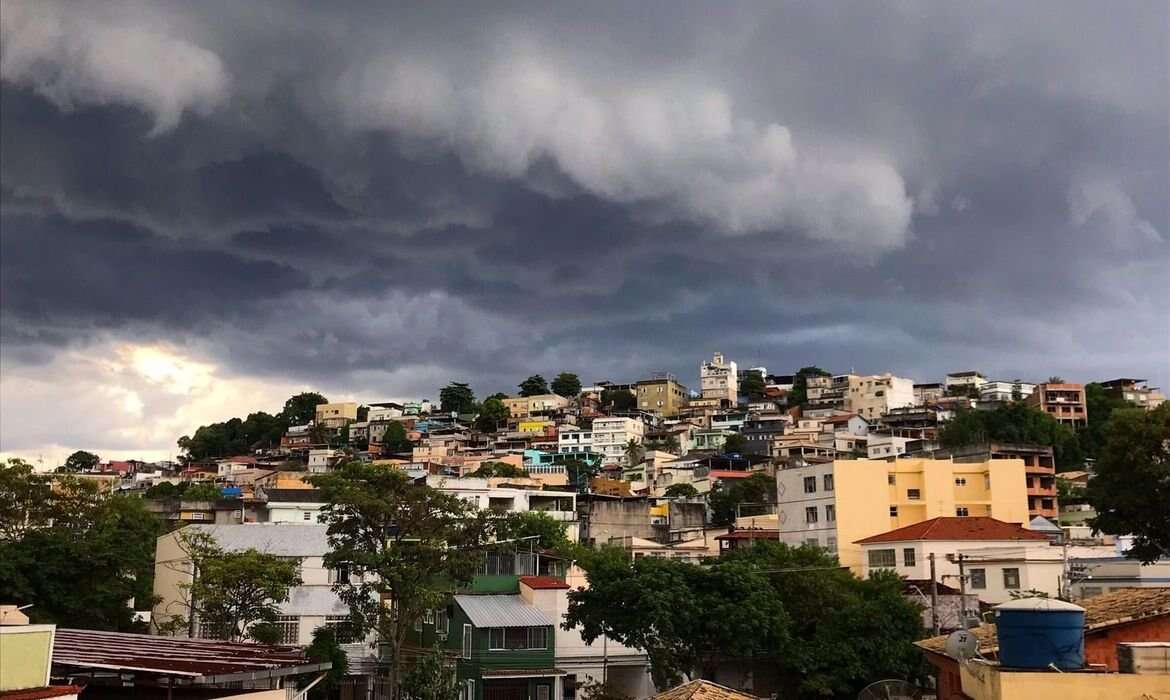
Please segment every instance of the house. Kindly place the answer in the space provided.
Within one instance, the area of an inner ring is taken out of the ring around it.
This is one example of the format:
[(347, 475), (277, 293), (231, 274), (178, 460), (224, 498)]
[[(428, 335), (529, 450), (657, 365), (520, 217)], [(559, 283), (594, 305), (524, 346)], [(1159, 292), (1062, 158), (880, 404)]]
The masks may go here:
[(924, 447), (922, 439), (906, 437), (883, 433), (871, 433), (867, 436), (865, 447), (867, 457), (872, 460), (885, 459), (883, 460), (896, 459), (905, 455), (921, 453)]
[(1124, 589), (1165, 587), (1170, 581), (1170, 558), (1162, 558), (1153, 562), (1145, 563), (1125, 556), (1125, 552), (1132, 543), (1132, 537), (1120, 536), (1110, 545), (1080, 545), (1068, 547), (1070, 589), (1071, 597), (1077, 601)]
[(961, 463), (944, 460), (905, 458), (891, 462), (859, 459), (839, 459), (828, 463), (796, 466), (776, 472), (781, 539), (790, 545), (813, 544), (837, 552), (841, 563), (860, 574), (863, 568), (861, 547), (854, 542), (866, 537), (940, 516), (988, 516), (1007, 522), (1025, 522), (1028, 515), (1023, 462), (1017, 459), (989, 460), (977, 463)]
[(611, 539), (607, 544), (621, 547), (629, 552), (631, 558), (635, 560), (647, 557), (679, 560), (699, 564), (706, 558), (718, 555), (718, 540), (704, 536), (696, 538), (663, 543), (632, 536)]
[(714, 537), (718, 543), (721, 555), (743, 548), (749, 548), (759, 541), (776, 541), (780, 539), (778, 530), (750, 529), (732, 529), (731, 531)]
[(325, 504), (323, 497), (318, 489), (287, 489), (271, 488), (264, 490), (266, 515), (265, 521), (272, 523), (305, 524), (316, 524), (320, 513)]
[(862, 376), (850, 375), (847, 392), (844, 397), (844, 410), (857, 414), (869, 421), (874, 421), (892, 409), (914, 405), (915, 401), (912, 380), (885, 373), (880, 375)]
[(1084, 386), (1080, 384), (1066, 383), (1042, 383), (1026, 400), (1027, 404), (1036, 407), (1050, 415), (1062, 424), (1074, 427), (1080, 427), (1087, 424), (1087, 410)]
[(630, 441), (640, 444), (644, 441), (645, 425), (642, 421), (635, 418), (616, 416), (610, 417), (601, 417), (594, 419), (592, 427), (592, 439), (594, 451), (599, 452), (603, 455), (603, 464), (615, 464), (627, 462), (626, 449)]
[(315, 407), (315, 424), (321, 426), (332, 429), (338, 429), (358, 420), (358, 411), (359, 405), (355, 402), (342, 402), (338, 403), (328, 403), (320, 404)]
[(159, 626), (176, 619), (188, 622), (196, 637), (215, 638), (218, 631), (202, 627), (196, 614), (192, 620), (186, 602), (185, 586), (194, 580), (190, 554), (184, 549), (182, 535), (189, 532), (200, 532), (209, 536), (218, 546), (227, 551), (239, 551), (250, 549), (300, 561), (301, 585), (291, 589), (289, 599), (279, 605), (281, 614), (277, 622), (281, 635), (280, 644), (307, 646), (312, 640), (312, 633), (317, 627), (342, 624), (348, 616), (348, 608), (332, 590), (333, 584), (348, 575), (346, 571), (326, 568), (322, 559), (329, 550), (325, 525), (311, 524), (296, 525), (273, 523), (226, 525), (192, 525), (160, 536), (156, 543), (154, 593), (157, 601), (152, 612), (152, 634), (162, 634)]
[(699, 371), (701, 396), (705, 399), (718, 399), (730, 401), (730, 405), (735, 405), (738, 400), (738, 375), (736, 363), (732, 361), (725, 361), (722, 353), (715, 352), (712, 360), (701, 362)]
[(1021, 459), (1025, 466), (1025, 480), (1030, 518), (1041, 517), (1055, 519), (1058, 514), (1055, 461), (1053, 448), (1049, 446), (1015, 443), (986, 443), (964, 447), (936, 450), (931, 454), (937, 458), (948, 457), (957, 462), (980, 462), (999, 459)]
[(708, 680), (698, 679), (683, 684), (653, 696), (648, 700), (760, 700), (756, 696), (724, 686)]
[(979, 371), (968, 370), (966, 371), (955, 372), (947, 374), (944, 380), (945, 393), (949, 395), (956, 393), (959, 389), (964, 391), (971, 390), (978, 391), (987, 380), (985, 376)]
[(1010, 381), (996, 380), (987, 381), (979, 387), (979, 399), (981, 403), (1006, 403), (1025, 400), (1036, 391), (1036, 384), (1015, 379)]
[(1038, 591), (1053, 597), (1060, 595), (1063, 575), (1062, 550), (1051, 545), (1047, 536), (1024, 528), (1018, 523), (1008, 523), (989, 517), (951, 517), (933, 518), (858, 540), (855, 544), (861, 545), (864, 577), (878, 570), (892, 570), (907, 579), (930, 581), (931, 561), (933, 557), (937, 580), (960, 588), (960, 574), (966, 577), (965, 588), (987, 604), (1003, 603), (1023, 591)]
[(678, 382), (676, 377), (672, 374), (663, 372), (654, 374), (651, 378), (638, 381), (635, 388), (638, 409), (648, 412), (652, 412), (664, 417), (672, 417), (677, 416), (687, 403), (689, 393), (686, 387)]
[(940, 398), (945, 395), (945, 388), (943, 383), (922, 383), (914, 384), (912, 388), (915, 404), (921, 406), (927, 405)]
[(556, 394), (541, 394), (541, 395), (509, 397), (502, 400), (509, 411), (509, 416), (513, 419), (524, 419), (534, 416), (546, 416), (566, 409), (569, 405), (569, 400)]
[[(1119, 669), (1117, 647), (1119, 643), (1130, 642), (1163, 641), (1170, 639), (1170, 588), (1151, 588), (1147, 589), (1126, 589), (1079, 601), (1085, 612), (1084, 646), (1086, 663), (1115, 672)], [(969, 696), (963, 692), (959, 661), (946, 653), (947, 636), (936, 636), (916, 642), (936, 671), (938, 700), (969, 700)], [(995, 624), (985, 623), (970, 631), (978, 639), (978, 651), (983, 658), (995, 659), (998, 649)], [(1097, 695), (1083, 695), (1079, 697), (1118, 697), (1105, 692)], [(1084, 677), (1083, 674), (1066, 674), (1073, 678)], [(1142, 697), (1135, 694), (1124, 697)]]
[(707, 509), (705, 503), (674, 499), (661, 503), (644, 496), (601, 495), (594, 487), (594, 493), (582, 495), (578, 498), (578, 514), (581, 532), (580, 542), (593, 546), (630, 536), (663, 543), (692, 538), (694, 533), (702, 533), (706, 522)]
[(1120, 378), (1100, 383), (1107, 396), (1121, 399), (1148, 410), (1152, 410), (1164, 403), (1166, 399), (1164, 394), (1159, 388), (1147, 386), (1147, 380), (1132, 378)]

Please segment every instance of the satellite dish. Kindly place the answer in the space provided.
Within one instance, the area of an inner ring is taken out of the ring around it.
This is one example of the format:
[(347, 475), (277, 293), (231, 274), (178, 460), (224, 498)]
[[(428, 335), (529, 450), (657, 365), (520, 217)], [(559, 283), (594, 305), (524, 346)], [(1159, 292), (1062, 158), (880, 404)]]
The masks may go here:
[(865, 687), (858, 695), (858, 700), (918, 700), (921, 696), (921, 690), (913, 684), (899, 679), (889, 679), (875, 682)]
[(945, 651), (946, 655), (961, 662), (976, 656), (978, 649), (978, 638), (968, 630), (958, 630), (949, 635), (945, 643)]

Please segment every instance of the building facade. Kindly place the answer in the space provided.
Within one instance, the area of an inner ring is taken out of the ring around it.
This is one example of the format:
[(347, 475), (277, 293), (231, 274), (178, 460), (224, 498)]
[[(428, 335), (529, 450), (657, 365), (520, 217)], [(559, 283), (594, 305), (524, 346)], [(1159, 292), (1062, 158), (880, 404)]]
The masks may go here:
[(678, 382), (674, 376), (668, 373), (660, 373), (650, 378), (636, 383), (635, 392), (638, 408), (643, 411), (653, 412), (665, 417), (675, 417), (687, 406), (688, 391), (686, 387)]
[(1037, 386), (1036, 390), (1025, 400), (1028, 404), (1036, 407), (1052, 416), (1060, 423), (1074, 427), (1087, 425), (1087, 409), (1085, 401), (1085, 393), (1083, 384), (1061, 383), (1044, 383)]
[(644, 441), (645, 424), (640, 420), (634, 418), (615, 416), (613, 417), (601, 417), (594, 419), (592, 427), (592, 444), (594, 451), (599, 452), (603, 455), (603, 464), (620, 464), (627, 462), (626, 451), (628, 443), (632, 440), (640, 445)]
[(844, 398), (844, 410), (857, 414), (868, 421), (875, 421), (890, 410), (915, 404), (914, 385), (911, 379), (899, 377), (887, 373), (882, 375), (862, 376), (850, 376), (848, 390)]
[(738, 374), (736, 362), (726, 361), (722, 353), (716, 352), (711, 361), (704, 361), (700, 366), (700, 388), (702, 397), (706, 399), (727, 399), (733, 407), (738, 401)]

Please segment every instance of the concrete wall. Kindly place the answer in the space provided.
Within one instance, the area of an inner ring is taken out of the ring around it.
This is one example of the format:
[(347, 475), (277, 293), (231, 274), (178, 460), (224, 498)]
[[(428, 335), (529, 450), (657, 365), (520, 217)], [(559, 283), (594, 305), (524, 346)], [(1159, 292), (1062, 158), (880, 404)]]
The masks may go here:
[(0, 627), (0, 692), (44, 687), (48, 685), (55, 625), (12, 625)]
[(974, 661), (960, 665), (962, 691), (973, 700), (1034, 700), (1046, 698), (1058, 698), (1062, 700), (1133, 700), (1170, 696), (1170, 675), (1151, 675), (1084, 673), (1066, 673), (1003, 671), (997, 666)]

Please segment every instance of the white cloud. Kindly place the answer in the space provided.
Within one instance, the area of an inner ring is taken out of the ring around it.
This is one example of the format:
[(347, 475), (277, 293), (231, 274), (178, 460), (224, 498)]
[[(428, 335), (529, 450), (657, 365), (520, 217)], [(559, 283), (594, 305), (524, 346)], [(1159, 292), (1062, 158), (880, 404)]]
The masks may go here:
[(533, 44), (520, 43), (476, 68), (457, 70), (410, 57), (388, 54), (348, 69), (337, 83), (334, 93), (352, 128), (390, 130), (452, 146), (472, 168), (518, 179), (542, 158), (552, 158), (571, 179), (593, 194), (621, 203), (646, 202), (671, 214), (734, 235), (788, 227), (815, 239), (875, 250), (895, 249), (906, 241), (913, 206), (902, 178), (892, 163), (877, 154), (803, 146), (784, 124), (758, 122), (738, 114), (728, 94), (717, 86), (686, 77), (660, 75), (644, 80), (622, 76), (623, 81), (591, 77)]
[(67, 4), (47, 1), (39, 2), (4, 2), (0, 14), (0, 79), (29, 86), (65, 110), (83, 104), (122, 104), (146, 110), (155, 119), (154, 134), (174, 129), (187, 110), (206, 115), (227, 100), (230, 78), (218, 55), (168, 30), (167, 26), (150, 21), (150, 14), (142, 8), (112, 4)]
[(1103, 178), (1086, 178), (1076, 182), (1070, 187), (1068, 195), (1069, 214), (1072, 223), (1079, 227), (1094, 226), (1109, 236), (1116, 245), (1123, 248), (1130, 248), (1150, 243), (1156, 243), (1162, 241), (1162, 236), (1150, 222), (1140, 216), (1133, 201), (1116, 181)]

